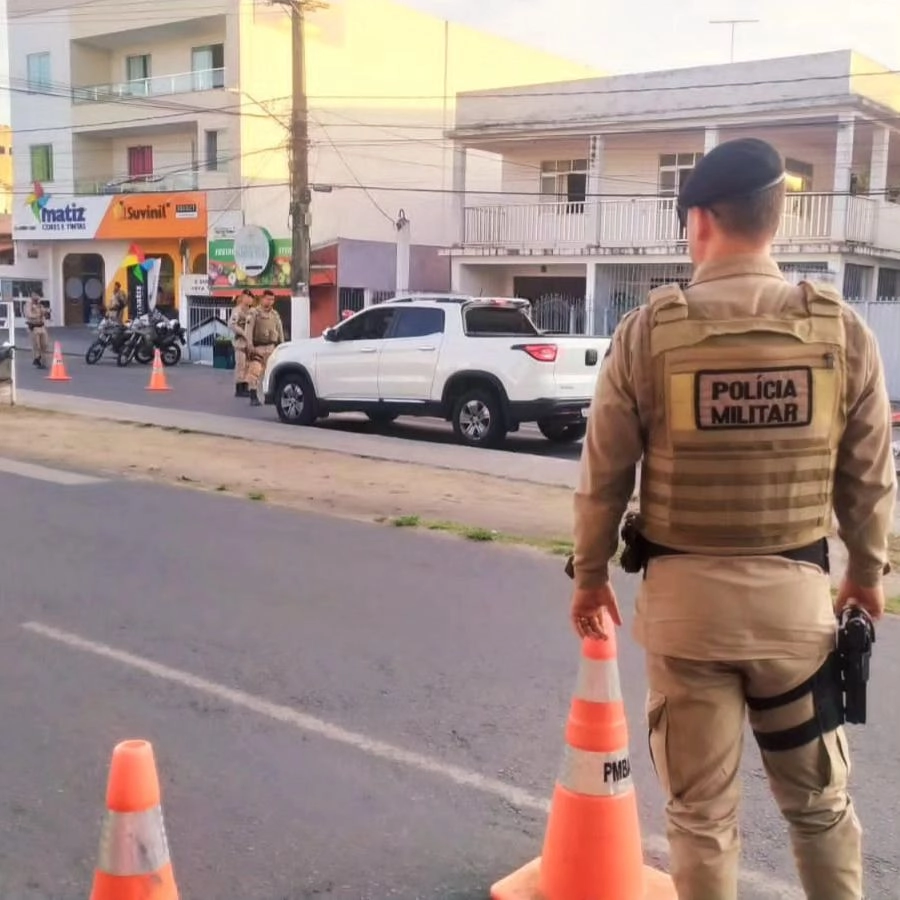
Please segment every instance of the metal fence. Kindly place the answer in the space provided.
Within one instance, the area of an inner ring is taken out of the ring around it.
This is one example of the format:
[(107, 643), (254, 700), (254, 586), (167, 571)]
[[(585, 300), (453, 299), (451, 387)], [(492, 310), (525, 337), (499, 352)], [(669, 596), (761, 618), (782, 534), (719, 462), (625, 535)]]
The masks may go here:
[(892, 400), (900, 402), (900, 299), (892, 299), (869, 302), (853, 303), (854, 307), (873, 331), (877, 339), (884, 364), (886, 380), (889, 394)]
[(188, 297), (187, 302), (187, 357), (191, 362), (208, 365), (213, 364), (213, 346), (217, 337), (232, 338), (232, 333), (228, 326), (233, 304), (230, 299), (215, 300), (210, 298), (195, 301)]
[(586, 299), (582, 296), (553, 293), (542, 295), (532, 301), (531, 317), (535, 324), (543, 331), (554, 334), (584, 334), (586, 323)]

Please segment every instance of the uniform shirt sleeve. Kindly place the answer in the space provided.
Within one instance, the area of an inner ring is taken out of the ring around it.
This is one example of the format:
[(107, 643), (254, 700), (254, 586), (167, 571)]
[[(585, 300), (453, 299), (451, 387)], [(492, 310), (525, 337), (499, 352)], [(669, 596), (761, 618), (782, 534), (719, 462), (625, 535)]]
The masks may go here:
[(276, 319), (277, 323), (278, 343), (285, 343), (285, 336), (284, 331), (283, 322), (279, 314)]
[(229, 318), (229, 326), (236, 336), (246, 338), (246, 325), (247, 321), (246, 319), (243, 327), (241, 326), (239, 318), (239, 311), (236, 307)]
[(858, 372), (858, 390), (848, 398), (847, 423), (839, 445), (834, 486), (834, 506), (839, 525), (839, 535), (849, 551), (847, 577), (861, 587), (874, 587), (880, 585), (887, 558), (888, 540), (892, 529), (897, 488), (892, 445), (891, 409), (882, 360), (874, 334), (857, 318), (855, 328), (848, 328), (848, 351), (853, 343), (861, 346), (857, 354), (848, 353), (848, 369), (852, 375), (855, 367)]
[(639, 316), (631, 315), (620, 323), (614, 334), (608, 355), (599, 373), (582, 451), (578, 484), (574, 497), (574, 561), (575, 587), (585, 589), (603, 586), (609, 579), (609, 562), (617, 552), (619, 527), (635, 486), (636, 466), (643, 454), (643, 439), (633, 378), (632, 362)]

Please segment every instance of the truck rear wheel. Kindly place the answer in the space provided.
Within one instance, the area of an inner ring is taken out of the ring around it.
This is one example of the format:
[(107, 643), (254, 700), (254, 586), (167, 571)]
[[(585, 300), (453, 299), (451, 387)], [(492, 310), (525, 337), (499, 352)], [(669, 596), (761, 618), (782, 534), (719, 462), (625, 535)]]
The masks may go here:
[(583, 439), (586, 433), (587, 423), (568, 420), (547, 419), (538, 421), (537, 426), (545, 438), (554, 443), (571, 443)]

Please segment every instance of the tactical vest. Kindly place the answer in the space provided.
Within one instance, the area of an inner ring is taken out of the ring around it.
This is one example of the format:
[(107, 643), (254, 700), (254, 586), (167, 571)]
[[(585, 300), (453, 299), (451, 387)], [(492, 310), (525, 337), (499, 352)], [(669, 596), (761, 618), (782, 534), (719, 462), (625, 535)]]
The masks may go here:
[(278, 325), (276, 317), (278, 313), (273, 310), (264, 312), (261, 311), (254, 316), (253, 327), (253, 341), (254, 345), (275, 344), (279, 339)]
[(832, 288), (801, 283), (805, 303), (785, 315), (723, 320), (690, 318), (687, 299), (677, 285), (660, 288), (650, 294), (650, 346), (655, 404), (662, 405), (652, 411), (641, 477), (642, 532), (652, 542), (687, 552), (729, 555), (773, 553), (809, 544), (829, 534), (832, 520), (832, 485), (838, 447), (846, 416), (846, 358), (842, 299)]

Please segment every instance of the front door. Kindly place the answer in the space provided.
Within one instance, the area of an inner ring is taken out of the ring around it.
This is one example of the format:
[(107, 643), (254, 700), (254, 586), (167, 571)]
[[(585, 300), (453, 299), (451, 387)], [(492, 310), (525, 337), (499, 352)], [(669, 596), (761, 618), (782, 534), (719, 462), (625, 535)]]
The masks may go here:
[(102, 312), (105, 283), (105, 264), (102, 256), (98, 254), (69, 254), (63, 259), (64, 322), (65, 326), (76, 326), (99, 322), (102, 317)]
[(333, 333), (336, 340), (324, 341), (317, 358), (316, 371), (316, 389), (318, 396), (325, 400), (355, 400), (376, 401), (378, 397), (378, 372), (379, 360), (385, 336), (388, 332), (395, 310), (393, 306), (380, 306), (363, 311), (335, 328)]

